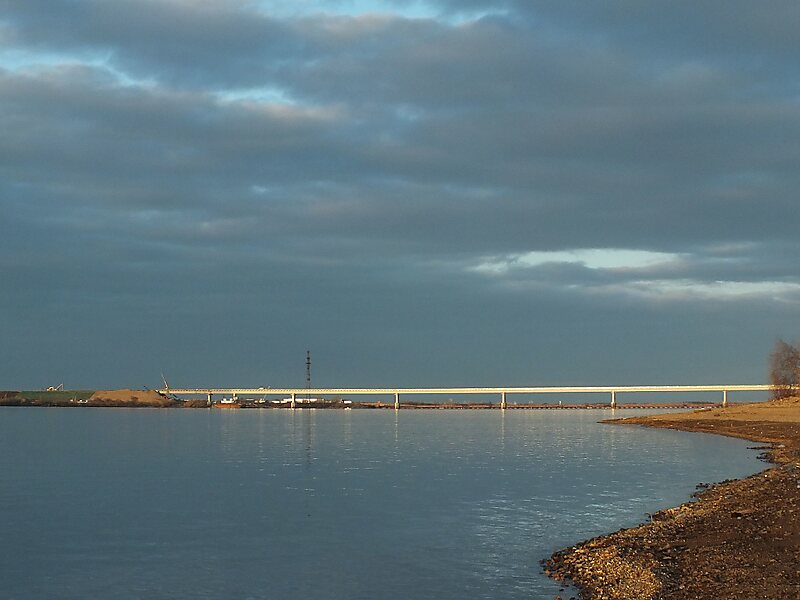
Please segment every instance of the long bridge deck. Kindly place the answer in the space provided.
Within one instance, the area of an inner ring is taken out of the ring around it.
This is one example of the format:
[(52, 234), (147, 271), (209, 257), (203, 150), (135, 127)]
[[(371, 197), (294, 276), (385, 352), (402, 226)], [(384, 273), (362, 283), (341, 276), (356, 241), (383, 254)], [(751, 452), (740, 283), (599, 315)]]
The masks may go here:
[(400, 396), (419, 395), (495, 395), (500, 397), (499, 408), (507, 408), (507, 396), (517, 394), (609, 394), (611, 407), (617, 406), (617, 396), (622, 393), (695, 392), (718, 392), (722, 394), (722, 405), (727, 406), (729, 392), (748, 391), (769, 391), (774, 388), (769, 385), (723, 384), (721, 385), (652, 385), (630, 386), (556, 386), (534, 387), (475, 387), (453, 388), (263, 388), (174, 388), (157, 390), (162, 393), (178, 396), (206, 396), (210, 405), (214, 395), (242, 396), (253, 395), (278, 395), (290, 397), (292, 408), (299, 396), (333, 396), (338, 397), (360, 395), (389, 396), (394, 398), (395, 408), (400, 408)]

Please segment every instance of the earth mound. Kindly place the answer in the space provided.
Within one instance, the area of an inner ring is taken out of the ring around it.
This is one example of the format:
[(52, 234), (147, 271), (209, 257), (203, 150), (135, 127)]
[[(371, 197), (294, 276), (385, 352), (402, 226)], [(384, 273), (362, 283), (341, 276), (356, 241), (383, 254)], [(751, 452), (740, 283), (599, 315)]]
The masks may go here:
[(142, 391), (144, 390), (120, 389), (122, 390), (100, 390), (95, 392), (88, 400), (87, 404), (94, 406), (118, 406), (157, 407), (170, 407), (175, 406), (177, 402), (158, 393), (158, 392), (150, 390)]

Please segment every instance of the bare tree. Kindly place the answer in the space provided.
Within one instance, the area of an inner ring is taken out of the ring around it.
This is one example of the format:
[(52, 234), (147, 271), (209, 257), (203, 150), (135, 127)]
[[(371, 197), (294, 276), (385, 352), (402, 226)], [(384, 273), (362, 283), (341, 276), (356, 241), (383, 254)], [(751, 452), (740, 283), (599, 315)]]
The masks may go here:
[(800, 349), (779, 338), (769, 358), (770, 378), (773, 399), (783, 398), (794, 395), (800, 385)]

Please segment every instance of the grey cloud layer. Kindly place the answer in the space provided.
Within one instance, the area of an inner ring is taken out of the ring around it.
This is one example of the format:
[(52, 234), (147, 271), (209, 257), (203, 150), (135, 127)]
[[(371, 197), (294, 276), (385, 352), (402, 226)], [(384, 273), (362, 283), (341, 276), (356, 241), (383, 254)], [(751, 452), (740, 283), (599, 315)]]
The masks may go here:
[[(423, 341), (424, 325), (373, 286), (425, 295), (434, 287), (441, 307), (448, 297), (472, 294), (463, 313), (474, 321), (489, 302), (515, 304), (535, 290), (544, 304), (587, 293), (579, 310), (591, 310), (597, 288), (623, 291), (633, 283), (799, 282), (796, 190), (800, 188), (800, 111), (797, 70), (789, 35), (798, 19), (795, 3), (711, 3), (635, 5), (622, 1), (591, 5), (569, 2), (439, 2), (442, 19), (409, 19), (389, 14), (309, 16), (288, 20), (260, 12), (255, 3), (159, 1), (79, 2), (4, 1), (0, 29), (0, 188), (4, 234), (0, 239), (0, 271), (32, 303), (46, 280), (76, 292), (97, 280), (117, 294), (174, 310), (178, 300), (151, 280), (170, 280), (215, 313), (219, 297), (203, 292), (209, 281), (232, 291), (252, 311), (270, 288), (286, 290), (268, 304), (284, 317), (303, 304), (350, 324), (365, 307), (349, 308), (353, 292), (374, 300), (376, 315), (402, 314)], [(578, 264), (545, 265), (486, 276), (474, 268), (492, 258), (575, 248), (628, 248), (680, 253), (684, 260), (669, 266), (631, 271), (589, 269)], [(471, 9), (488, 13), (478, 20), (453, 22), (446, 15)], [(7, 308), (18, 304), (20, 296), (6, 288), (0, 295)], [(687, 310), (701, 310), (702, 298), (686, 297)], [(322, 287), (329, 291), (320, 308), (313, 294)], [(512, 326), (499, 317), (491, 319), (500, 330)], [(112, 303), (104, 318), (118, 314)]]

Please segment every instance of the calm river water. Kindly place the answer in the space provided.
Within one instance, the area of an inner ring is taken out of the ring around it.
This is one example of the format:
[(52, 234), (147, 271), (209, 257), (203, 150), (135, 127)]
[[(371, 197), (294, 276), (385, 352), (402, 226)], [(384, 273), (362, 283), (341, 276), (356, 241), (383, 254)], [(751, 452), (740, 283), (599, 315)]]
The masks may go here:
[(541, 574), (540, 559), (573, 542), (645, 520), (645, 513), (686, 501), (696, 484), (746, 475), (764, 468), (744, 441), (707, 435), (596, 424), (610, 411), (408, 411), (63, 409), (1, 408), (0, 423), (0, 598), (121, 599), (432, 599), (553, 599), (560, 587)]

